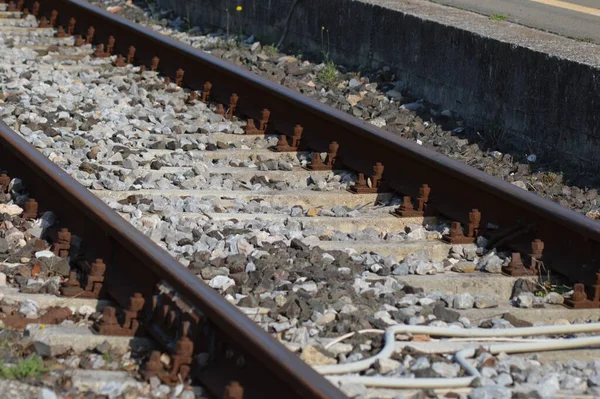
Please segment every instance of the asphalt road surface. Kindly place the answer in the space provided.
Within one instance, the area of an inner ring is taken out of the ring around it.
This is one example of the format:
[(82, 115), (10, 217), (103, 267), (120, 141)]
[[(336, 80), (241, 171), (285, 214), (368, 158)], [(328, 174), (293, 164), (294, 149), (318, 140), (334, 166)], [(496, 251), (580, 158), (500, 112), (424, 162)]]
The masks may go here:
[(505, 19), (516, 23), (584, 41), (591, 41), (600, 44), (600, 0), (462, 0), (429, 0), (434, 2), (487, 15), (494, 19)]

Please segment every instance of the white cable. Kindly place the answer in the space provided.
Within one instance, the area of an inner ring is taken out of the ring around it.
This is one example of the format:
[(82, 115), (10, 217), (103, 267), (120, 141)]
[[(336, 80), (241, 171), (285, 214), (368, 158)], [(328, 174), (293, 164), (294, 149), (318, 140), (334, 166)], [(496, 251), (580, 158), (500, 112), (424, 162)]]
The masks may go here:
[[(470, 376), (468, 377), (444, 378), (415, 378), (389, 377), (345, 376), (327, 376), (330, 381), (338, 383), (354, 383), (370, 386), (401, 389), (399, 388), (409, 389), (413, 388), (426, 389), (455, 388), (468, 387), (480, 374), (477, 369), (470, 364), (467, 360), (468, 357), (472, 357), (476, 352), (476, 348), (470, 348), (458, 352), (455, 356), (455, 361), (461, 365)], [(548, 340), (544, 342), (509, 344), (498, 344), (489, 346), (485, 349), (494, 354), (503, 352), (508, 353), (520, 353), (545, 351), (550, 350), (579, 348), (600, 345), (600, 337), (585, 337), (572, 339)]]
[(463, 329), (444, 327), (436, 327), (413, 325), (395, 325), (388, 328), (385, 333), (385, 344), (381, 351), (376, 355), (366, 359), (351, 363), (333, 365), (315, 366), (315, 369), (322, 374), (344, 374), (360, 372), (369, 368), (379, 359), (389, 358), (394, 353), (395, 345), (395, 335), (399, 333), (426, 334), (432, 336), (459, 337), (514, 337), (538, 335), (570, 334), (588, 332), (600, 332), (600, 323), (589, 323), (587, 324), (542, 326), (506, 329)]

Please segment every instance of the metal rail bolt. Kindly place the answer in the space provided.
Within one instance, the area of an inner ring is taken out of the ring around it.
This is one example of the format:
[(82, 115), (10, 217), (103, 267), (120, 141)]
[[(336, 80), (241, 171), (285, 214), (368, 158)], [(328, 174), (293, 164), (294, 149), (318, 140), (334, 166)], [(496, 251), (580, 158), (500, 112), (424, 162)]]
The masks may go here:
[(71, 241), (72, 237), (71, 234), (67, 228), (60, 228), (62, 229), (58, 232), (57, 239), (53, 246), (53, 251), (56, 256), (60, 256), (62, 258), (66, 258), (69, 256), (69, 252), (71, 245)]
[(160, 60), (159, 57), (155, 56), (154, 56), (151, 61), (151, 71), (155, 72), (157, 71)]
[(104, 44), (100, 43), (101, 44), (98, 44), (94, 53), (94, 56), (98, 58), (105, 58), (109, 56), (104, 50)]
[(51, 27), (54, 27), (56, 24), (58, 16), (58, 11), (56, 10), (52, 10), (51, 13), (49, 23)]
[(82, 35), (79, 34), (75, 36), (74, 46), (78, 47), (83, 46), (86, 42), (83, 40)]
[(107, 56), (110, 56), (112, 53), (115, 45), (116, 39), (115, 40), (114, 36), (109, 36), (108, 41), (108, 43), (106, 47), (106, 52)]
[(463, 234), (462, 226), (460, 222), (452, 222), (450, 230), (450, 233), (443, 236), (443, 240), (452, 244), (470, 244), (474, 242), (479, 234), (479, 228), (481, 220), (481, 213), (477, 209), (473, 209), (469, 214), (469, 221), (467, 231), (467, 235)]
[(92, 44), (93, 39), (95, 34), (95, 28), (92, 26), (90, 26), (87, 31), (86, 40), (86, 44)]
[(339, 148), (339, 144), (335, 141), (330, 143), (329, 148), (325, 161), (322, 160), (320, 153), (313, 153), (311, 163), (307, 165), (307, 169), (312, 170), (319, 171), (328, 170), (332, 170), (336, 164), (338, 160), (337, 155)]
[(185, 72), (183, 69), (179, 68), (176, 72), (175, 84), (181, 87), (183, 79)]
[(124, 67), (127, 65), (125, 61), (123, 56), (120, 54), (118, 54), (116, 59), (114, 63), (115, 66), (118, 67)]
[(243, 399), (244, 391), (243, 387), (236, 381), (232, 381), (234, 382), (229, 383), (225, 389), (223, 396), (223, 399)]
[(363, 173), (359, 173), (358, 180), (355, 185), (349, 188), (350, 192), (358, 194), (369, 193), (376, 193), (384, 189), (384, 186), (382, 181), (384, 169), (384, 165), (380, 162), (377, 162), (373, 167), (373, 175), (369, 178), (365, 179), (365, 175)]
[(415, 210), (410, 196), (404, 196), (402, 205), (394, 210), (391, 214), (398, 217), (416, 217), (423, 216), (425, 212), (429, 198), (430, 192), (431, 190), (427, 184), (423, 184), (419, 189), (419, 194), (417, 198), (417, 209)]
[(270, 116), (270, 110), (264, 108), (261, 112), (261, 117), (259, 121), (259, 128), (256, 127), (254, 119), (248, 119), (247, 124), (244, 129), (244, 133), (248, 135), (260, 135), (265, 134), (269, 122)]
[(127, 58), (126, 62), (129, 64), (131, 64), (133, 63), (136, 50), (137, 49), (133, 46), (130, 46), (128, 50)]
[(10, 184), (11, 179), (10, 178), (8, 175), (3, 173), (4, 174), (0, 174), (0, 192), (4, 193), (8, 192), (8, 188)]
[(68, 36), (64, 29), (65, 28), (61, 25), (59, 25), (57, 29), (57, 32), (55, 36), (58, 38), (64, 38)]
[(39, 21), (38, 28), (49, 28), (50, 26), (46, 17), (44, 16), (42, 16)]
[(204, 83), (201, 97), (201, 101), (205, 103), (207, 102), (210, 95), (210, 92), (212, 88), (212, 83), (208, 81)]
[(38, 216), (38, 204), (35, 199), (31, 198), (29, 199), (28, 199), (24, 205), (24, 210), (22, 216), (25, 219), (36, 219)]
[(227, 113), (227, 119), (232, 119), (239, 99), (238, 95), (234, 92), (230, 97), (229, 107)]
[(75, 30), (76, 20), (74, 17), (71, 17), (68, 22), (67, 32), (69, 36), (71, 36), (73, 35)]

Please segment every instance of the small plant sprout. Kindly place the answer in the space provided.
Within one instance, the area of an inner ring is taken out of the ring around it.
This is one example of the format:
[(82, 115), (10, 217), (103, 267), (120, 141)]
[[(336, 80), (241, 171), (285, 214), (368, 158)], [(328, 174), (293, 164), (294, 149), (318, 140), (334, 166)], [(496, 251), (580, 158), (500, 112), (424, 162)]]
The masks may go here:
[[(330, 85), (334, 84), (336, 80), (337, 76), (337, 69), (334, 62), (329, 59), (330, 53), (330, 44), (329, 31), (325, 26), (321, 26), (321, 50), (324, 60), (324, 67), (319, 73), (317, 77), (322, 83)], [(327, 36), (327, 47), (325, 51), (325, 33)]]

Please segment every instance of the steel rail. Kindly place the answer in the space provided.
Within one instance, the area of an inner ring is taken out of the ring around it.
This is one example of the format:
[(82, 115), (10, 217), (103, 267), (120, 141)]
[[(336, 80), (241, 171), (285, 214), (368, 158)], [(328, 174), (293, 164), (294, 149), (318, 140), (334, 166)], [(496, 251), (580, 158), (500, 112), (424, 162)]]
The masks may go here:
[[(340, 391), (263, 330), (258, 325), (134, 227), (61, 169), (50, 161), (0, 120), (0, 170), (6, 170), (24, 181), (31, 196), (37, 199), (41, 210), (50, 209), (58, 215), (60, 226), (68, 226), (72, 233), (83, 240), (86, 257), (90, 259), (103, 258), (108, 267), (105, 282), (109, 292), (123, 292), (123, 298), (116, 298), (123, 307), (127, 307), (127, 298), (135, 292), (141, 292), (150, 304), (154, 286), (161, 280), (165, 281), (175, 289), (179, 294), (203, 313), (214, 346), (222, 349), (215, 352), (209, 366), (195, 374), (214, 394), (221, 395), (228, 382), (237, 381), (244, 387), (244, 398), (345, 398)], [(232, 358), (223, 354), (227, 351), (237, 354)]]
[(600, 224), (550, 201), (486, 174), (446, 156), (373, 126), (211, 55), (146, 28), (80, 0), (45, 0), (40, 11), (48, 16), (52, 9), (59, 12), (58, 20), (64, 25), (71, 16), (77, 19), (76, 31), (83, 34), (89, 26), (95, 26), (95, 43), (105, 43), (110, 35), (116, 38), (115, 53), (125, 54), (130, 45), (136, 46), (135, 62), (150, 65), (152, 57), (160, 57), (159, 71), (166, 76), (175, 77), (178, 68), (186, 70), (183, 86), (199, 90), (207, 80), (212, 83), (211, 99), (227, 105), (232, 92), (240, 96), (236, 111), (245, 116), (257, 117), (262, 109), (267, 108), (271, 111), (270, 128), (283, 134), (290, 134), (295, 124), (302, 124), (304, 129), (303, 141), (316, 150), (325, 151), (330, 142), (337, 141), (340, 145), (338, 154), (346, 166), (361, 172), (370, 173), (375, 162), (382, 162), (385, 167), (384, 178), (392, 189), (404, 195), (416, 195), (421, 184), (429, 184), (436, 209), (440, 214), (462, 222), (468, 221), (468, 213), (473, 207), (481, 211), (483, 222), (497, 225), (502, 228), (523, 225), (534, 226), (533, 233), (522, 235), (514, 245), (526, 249), (533, 238), (540, 238), (545, 242), (544, 261), (546, 265), (576, 281), (593, 284), (600, 260)]

